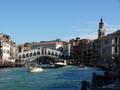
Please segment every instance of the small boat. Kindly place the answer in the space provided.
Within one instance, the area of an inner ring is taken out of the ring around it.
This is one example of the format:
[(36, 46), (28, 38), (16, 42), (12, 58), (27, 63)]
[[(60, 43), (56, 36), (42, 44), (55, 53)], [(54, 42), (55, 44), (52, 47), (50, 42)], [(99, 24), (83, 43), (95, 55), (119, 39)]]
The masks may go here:
[(120, 79), (120, 75), (118, 75), (110, 74), (106, 75), (108, 73), (104, 73), (105, 75), (98, 75), (94, 72), (93, 71), (92, 78), (92, 82), (96, 82), (94, 83), (99, 82), (103, 83), (101, 82), (103, 82), (107, 84), (109, 84), (113, 83), (117, 81), (117, 77), (118, 78)]
[(50, 66), (55, 64), (51, 63), (50, 62)]
[(85, 65), (83, 64), (79, 64), (79, 68), (85, 68)]
[(55, 67), (65, 67), (67, 64), (65, 59), (64, 62), (58, 62), (54, 63)]
[(96, 86), (89, 84), (88, 83), (88, 88), (91, 90), (120, 90), (120, 82), (118, 78), (117, 82), (107, 85), (101, 86)]
[(29, 72), (40, 72), (44, 70), (38, 65), (33, 65), (33, 64), (29, 66), (28, 69)]

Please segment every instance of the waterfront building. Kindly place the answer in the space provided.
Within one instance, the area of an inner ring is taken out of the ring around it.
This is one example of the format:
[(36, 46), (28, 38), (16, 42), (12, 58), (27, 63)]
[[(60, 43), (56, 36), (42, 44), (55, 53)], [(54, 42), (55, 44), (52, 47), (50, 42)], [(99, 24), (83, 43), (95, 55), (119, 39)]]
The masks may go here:
[(70, 50), (71, 44), (68, 42), (64, 43), (63, 44), (63, 52), (67, 54), (69, 60), (70, 58)]
[(93, 52), (94, 49), (93, 44), (94, 44), (94, 40), (89, 40), (87, 44), (86, 42), (86, 55), (87, 61), (89, 64), (91, 60), (94, 60), (93, 54), (94, 50)]
[(74, 47), (74, 58), (75, 60), (79, 60), (81, 57), (81, 43), (79, 41), (79, 44), (75, 44)]
[(60, 41), (40, 41), (42, 42), (38, 43), (31, 44), (31, 50), (34, 49), (35, 49), (41, 46), (42, 47), (51, 49), (56, 50), (63, 52), (63, 44), (68, 42)]
[(10, 60), (15, 60), (17, 57), (17, 46), (15, 42), (11, 42), (10, 45)]
[(12, 41), (10, 36), (5, 34), (3, 34), (2, 41), (2, 47), (3, 45), (2, 49), (3, 53), (2, 54), (2, 59), (5, 60), (14, 60), (16, 57), (16, 43)]
[(118, 35), (120, 30), (117, 31), (112, 33), (105, 36), (101, 38), (101, 58), (105, 63), (105, 65), (106, 67), (117, 66), (116, 63), (117, 65), (116, 60), (120, 59), (119, 58), (119, 47), (120, 49), (119, 44), (119, 39)]
[(2, 42), (3, 48), (2, 46), (3, 52), (3, 53), (2, 56), (3, 54), (2, 59), (5, 60), (9, 60), (10, 58), (10, 36), (8, 35), (3, 34)]
[(34, 41), (33, 43), (29, 43), (21, 44), (17, 45), (17, 51), (18, 53), (27, 51), (31, 50), (31, 44), (34, 44)]
[(0, 36), (0, 66), (4, 66), (5, 67), (9, 65), (10, 63), (13, 67), (14, 63), (14, 62), (16, 58), (16, 43), (14, 42), (12, 42), (11, 37), (8, 35), (1, 33)]
[(119, 51), (119, 43), (118, 32), (114, 32), (112, 33), (107, 35), (103, 37), (102, 36), (101, 43), (101, 58), (104, 59), (109, 60), (113, 60), (117, 58), (118, 58), (119, 53), (118, 55)]
[(75, 61), (79, 64), (84, 62), (85, 63), (87, 64), (89, 62), (88, 57), (90, 53), (89, 51), (88, 53), (88, 45), (87, 44), (91, 41), (88, 39), (79, 39), (79, 40), (74, 46), (74, 57)]
[(75, 47), (76, 46), (79, 44), (80, 38), (78, 37), (75, 38), (77, 39), (72, 39), (69, 41), (70, 45), (70, 55), (72, 59), (76, 59), (75, 58), (77, 59), (75, 55), (77, 54), (75, 53), (78, 48), (76, 50)]
[(79, 43), (79, 49), (80, 47), (79, 51), (80, 50), (79, 52), (81, 53), (80, 58), (80, 62), (82, 62), (86, 61), (87, 58), (86, 57), (87, 53), (86, 52), (87, 48), (86, 50), (86, 44), (90, 41), (87, 39), (81, 39)]
[(93, 58), (92, 62), (96, 65), (100, 63), (101, 63), (101, 38), (97, 38), (99, 39), (95, 39), (93, 45)]
[(80, 42), (80, 38), (78, 37), (76, 37), (75, 43), (74, 47), (73, 52), (74, 59), (76, 64), (79, 64), (80, 62), (81, 54), (81, 50), (80, 45), (81, 47)]
[(91, 61), (93, 57), (92, 53), (93, 55), (93, 40), (86, 39), (82, 39), (82, 43), (83, 42), (81, 50), (82, 50), (82, 62), (86, 63), (84, 64), (89, 64), (90, 63), (90, 59)]

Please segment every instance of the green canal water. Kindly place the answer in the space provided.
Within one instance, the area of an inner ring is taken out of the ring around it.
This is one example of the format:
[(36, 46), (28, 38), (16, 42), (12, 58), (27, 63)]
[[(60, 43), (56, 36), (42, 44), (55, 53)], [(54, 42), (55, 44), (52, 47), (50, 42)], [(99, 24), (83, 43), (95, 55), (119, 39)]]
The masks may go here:
[(0, 90), (80, 90), (81, 86), (81, 81), (83, 80), (87, 80), (89, 83), (92, 79), (92, 72), (97, 72), (99, 74), (103, 72), (102, 70), (89, 67), (84, 68), (86, 69), (82, 69), (78, 68), (78, 66), (71, 65), (67, 65), (67, 67), (59, 68), (44, 68), (42, 72), (32, 73), (28, 72), (28, 68), (26, 67), (22, 67), (6, 68), (0, 68)]

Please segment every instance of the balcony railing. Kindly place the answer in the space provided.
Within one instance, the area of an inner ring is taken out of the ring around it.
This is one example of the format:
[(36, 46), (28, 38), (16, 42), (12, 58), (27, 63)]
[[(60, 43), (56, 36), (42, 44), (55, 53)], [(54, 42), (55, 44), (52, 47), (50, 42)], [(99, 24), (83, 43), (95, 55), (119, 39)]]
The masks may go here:
[(112, 45), (119, 45), (119, 43), (112, 43)]

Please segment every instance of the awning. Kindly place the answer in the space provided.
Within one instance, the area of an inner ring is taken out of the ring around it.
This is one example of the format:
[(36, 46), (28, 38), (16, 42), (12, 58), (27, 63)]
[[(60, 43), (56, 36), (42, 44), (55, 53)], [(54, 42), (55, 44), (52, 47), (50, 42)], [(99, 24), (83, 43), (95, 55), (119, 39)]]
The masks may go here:
[(11, 62), (15, 62), (15, 60), (8, 60)]
[(0, 62), (9, 62), (9, 60), (0, 60)]
[(2, 51), (1, 47), (0, 50), (1, 51)]
[(27, 60), (23, 60), (26, 61), (31, 61), (29, 59), (25, 59)]

